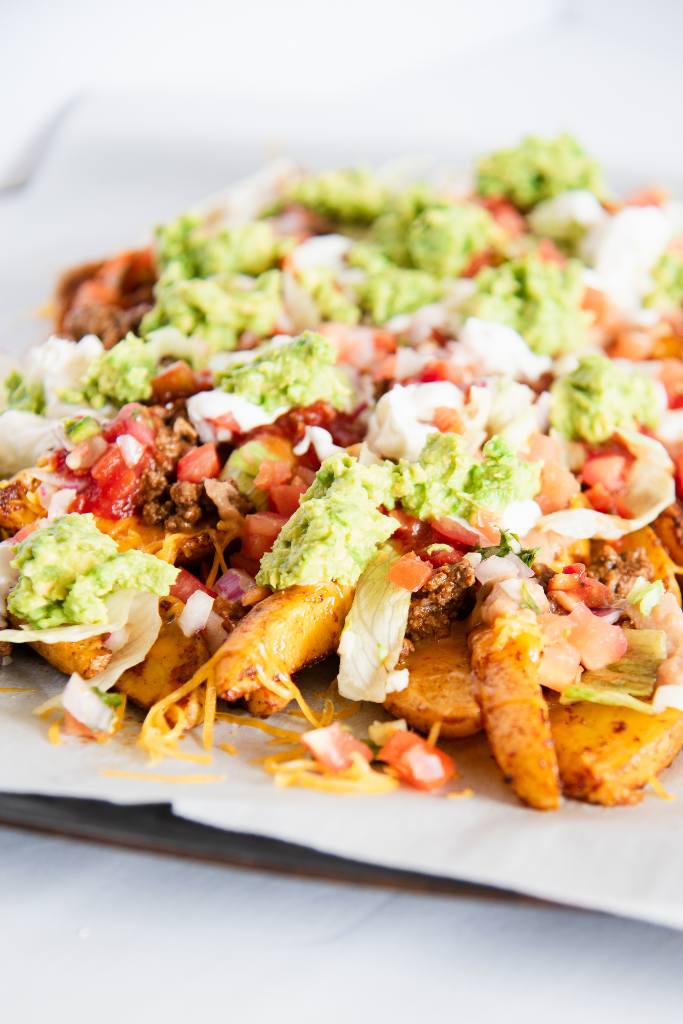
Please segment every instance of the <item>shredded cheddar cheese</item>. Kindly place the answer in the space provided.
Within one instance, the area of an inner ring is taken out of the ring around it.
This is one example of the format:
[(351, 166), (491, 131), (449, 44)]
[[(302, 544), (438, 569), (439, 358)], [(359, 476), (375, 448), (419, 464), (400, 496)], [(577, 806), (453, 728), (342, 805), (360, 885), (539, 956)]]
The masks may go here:
[(55, 720), (49, 725), (47, 734), (48, 740), (51, 744), (57, 746), (61, 745), (62, 740), (61, 727), (61, 720)]
[(373, 770), (360, 754), (354, 753), (352, 757), (353, 765), (343, 772), (331, 773), (312, 760), (300, 758), (269, 766), (276, 785), (282, 787), (290, 787), (295, 786), (327, 793), (366, 795), (380, 795), (394, 791), (399, 785), (398, 780), (387, 773)]
[(441, 720), (436, 720), (431, 727), (427, 739), (428, 744), (433, 747), (437, 745), (441, 729), (442, 724)]

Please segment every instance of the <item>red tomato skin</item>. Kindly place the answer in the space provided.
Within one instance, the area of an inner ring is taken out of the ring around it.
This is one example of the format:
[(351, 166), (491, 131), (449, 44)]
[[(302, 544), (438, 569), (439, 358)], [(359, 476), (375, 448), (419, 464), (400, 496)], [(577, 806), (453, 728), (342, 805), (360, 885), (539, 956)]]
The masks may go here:
[(443, 518), (444, 519), (433, 520), (431, 525), (435, 533), (449, 541), (454, 542), (463, 547), (475, 547), (479, 545), (479, 535), (475, 532), (466, 528), (459, 523), (451, 519)]
[(290, 484), (276, 485), (271, 488), (269, 494), (270, 500), (275, 512), (287, 518), (291, 517), (299, 507), (301, 495), (309, 488), (302, 483), (293, 482)]
[(211, 596), (215, 596), (215, 592), (206, 587), (201, 581), (186, 569), (181, 568), (175, 581), (169, 593), (186, 604), (192, 594), (199, 590)]
[(187, 482), (200, 483), (205, 479), (218, 477), (221, 467), (215, 444), (211, 442), (189, 450), (177, 463), (177, 480)]
[(600, 483), (609, 493), (616, 493), (624, 486), (627, 461), (625, 457), (617, 454), (606, 454), (589, 457), (584, 464), (581, 472), (582, 480), (589, 488)]
[(254, 486), (261, 490), (270, 491), (272, 487), (287, 483), (291, 479), (292, 473), (292, 465), (283, 461), (272, 459), (265, 459), (260, 465), (256, 476), (254, 480)]
[(245, 516), (245, 529), (242, 547), (242, 554), (247, 558), (259, 561), (264, 554), (271, 549), (281, 529), (288, 517), (272, 512), (260, 512)]
[(427, 791), (439, 788), (456, 775), (456, 769), (453, 760), (441, 750), (428, 744), (426, 740), (414, 733), (403, 730), (394, 732), (378, 753), (378, 758), (393, 767), (401, 780), (415, 788)]
[(332, 772), (344, 771), (352, 766), (352, 753), (358, 753), (369, 763), (372, 759), (372, 752), (368, 746), (357, 739), (349, 732), (341, 727), (338, 721), (329, 726), (308, 731), (301, 736), (302, 741), (317, 762)]
[(432, 566), (413, 553), (407, 553), (398, 558), (391, 566), (388, 575), (389, 580), (397, 586), (414, 593), (423, 587), (432, 574)]

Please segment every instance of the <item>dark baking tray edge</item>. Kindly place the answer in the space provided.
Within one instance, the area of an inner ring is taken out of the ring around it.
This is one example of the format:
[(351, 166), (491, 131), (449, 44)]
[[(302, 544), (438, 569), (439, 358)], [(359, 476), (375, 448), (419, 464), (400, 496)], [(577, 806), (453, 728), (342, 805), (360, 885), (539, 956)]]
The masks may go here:
[(426, 894), (448, 895), (466, 899), (489, 900), (548, 906), (552, 904), (503, 889), (365, 863), (318, 851), (311, 848), (267, 837), (223, 830), (176, 817), (168, 804), (120, 805), (94, 800), (0, 793), (0, 824), (56, 836), (246, 869), (264, 871), (305, 879), (323, 880)]

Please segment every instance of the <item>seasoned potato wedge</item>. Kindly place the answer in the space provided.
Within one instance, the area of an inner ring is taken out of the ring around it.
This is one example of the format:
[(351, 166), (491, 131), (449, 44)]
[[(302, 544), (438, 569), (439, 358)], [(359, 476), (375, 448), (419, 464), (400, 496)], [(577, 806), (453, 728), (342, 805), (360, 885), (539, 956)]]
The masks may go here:
[(24, 527), (34, 522), (46, 513), (36, 494), (41, 483), (25, 474), (21, 474), (12, 479), (0, 482), (0, 531), (10, 537)]
[(75, 671), (84, 679), (89, 679), (105, 669), (111, 659), (112, 653), (106, 645), (104, 636), (97, 636), (74, 642), (62, 642), (51, 644), (36, 642), (29, 645), (50, 664), (61, 672), (70, 675)]
[[(163, 623), (158, 637), (144, 661), (123, 673), (116, 685), (117, 690), (127, 695), (130, 701), (142, 708), (147, 709), (187, 681), (201, 666), (208, 659), (209, 653), (203, 638), (198, 635), (186, 637), (182, 632), (175, 618)], [(195, 700), (185, 707), (189, 727), (196, 724), (202, 706)]]
[(448, 638), (419, 642), (407, 661), (410, 677), (409, 685), (405, 690), (389, 694), (384, 707), (397, 718), (405, 718), (410, 727), (427, 734), (434, 722), (442, 722), (440, 736), (450, 738), (473, 735), (481, 730), (481, 710), (475, 696), (476, 682), (471, 666), (465, 624), (458, 623)]
[(490, 627), (480, 627), (471, 635), (472, 663), (479, 680), (478, 696), (481, 706), (485, 730), (494, 756), (504, 776), (522, 800), (537, 809), (553, 809), (558, 807), (560, 798), (559, 773), (549, 723), (548, 710), (538, 679), (539, 638), (530, 631), (520, 630), (518, 621), (501, 617)]
[(679, 568), (683, 566), (683, 502), (677, 501), (662, 512), (653, 524), (653, 529), (669, 554), (675, 566)]
[(550, 720), (564, 794), (574, 798), (608, 806), (638, 803), (642, 797), (642, 788), (672, 761), (683, 745), (683, 712), (669, 710), (655, 717), (634, 710), (582, 702), (566, 706), (554, 701), (550, 708)]
[(284, 707), (289, 701), (273, 694), (267, 687), (268, 682), (287, 686), (292, 674), (336, 649), (352, 595), (352, 589), (335, 583), (325, 585), (297, 586), (272, 594), (257, 605), (237, 626), (224, 643), (221, 656), (216, 665), (217, 695), (232, 702), (244, 698), (253, 714), (265, 716)]

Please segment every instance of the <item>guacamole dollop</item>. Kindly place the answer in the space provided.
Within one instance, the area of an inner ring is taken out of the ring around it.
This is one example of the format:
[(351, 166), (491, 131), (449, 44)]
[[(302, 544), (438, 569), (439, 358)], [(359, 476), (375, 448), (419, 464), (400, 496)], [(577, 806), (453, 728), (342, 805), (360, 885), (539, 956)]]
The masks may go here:
[(234, 348), (240, 335), (248, 330), (262, 338), (272, 334), (282, 310), (281, 273), (276, 270), (269, 270), (254, 278), (231, 274), (218, 274), (209, 278), (176, 279), (173, 275), (162, 275), (155, 288), (155, 305), (144, 317), (140, 329), (143, 336), (163, 326), (171, 325), (187, 336), (193, 335), (205, 341), (212, 351), (230, 350)]
[(270, 344), (251, 361), (237, 364), (218, 376), (217, 385), (224, 391), (238, 395), (268, 411), (309, 405), (316, 401), (326, 401), (338, 409), (350, 409), (353, 392), (345, 371), (336, 366), (336, 349), (329, 339), (312, 332), (305, 332), (291, 341), (281, 344)]
[(350, 265), (365, 271), (366, 277), (355, 286), (359, 305), (375, 324), (383, 324), (395, 316), (413, 311), (438, 299), (443, 291), (443, 284), (431, 274), (421, 270), (396, 266), (376, 245), (361, 242), (350, 251), (348, 259)]
[(151, 382), (157, 370), (158, 353), (154, 347), (135, 335), (129, 333), (125, 338), (91, 364), (80, 388), (66, 390), (59, 396), (69, 403), (89, 405), (93, 408), (100, 408), (110, 401), (121, 406), (129, 402), (148, 400), (152, 394)]
[(356, 224), (368, 224), (377, 218), (385, 209), (389, 193), (381, 181), (371, 172), (364, 168), (350, 168), (323, 172), (318, 175), (304, 177), (292, 184), (285, 195), (288, 201), (301, 204), (333, 222)]
[(347, 584), (355, 583), (377, 549), (398, 527), (398, 521), (379, 511), (378, 506), (393, 507), (392, 486), (393, 467), (389, 463), (366, 467), (348, 455), (335, 455), (324, 462), (309, 490), (305, 493), (297, 510), (282, 529), (271, 551), (263, 556), (257, 578), (259, 584), (281, 589), (297, 584), (311, 584), (332, 580)]
[(394, 492), (407, 511), (418, 518), (427, 520), (456, 517), (469, 520), (479, 508), (499, 515), (513, 502), (533, 498), (540, 489), (540, 464), (520, 459), (508, 443), (501, 437), (493, 437), (482, 448), (482, 461), (474, 461), (458, 435), (437, 433), (429, 437), (417, 463), (401, 463), (397, 468)]
[(408, 243), (410, 229), (416, 219), (425, 211), (446, 206), (445, 201), (426, 185), (417, 183), (392, 195), (388, 200), (385, 212), (380, 215), (370, 229), (369, 240), (395, 264), (409, 267), (412, 263)]
[(156, 258), (161, 272), (174, 279), (202, 278), (217, 274), (244, 274), (256, 276), (276, 267), (286, 247), (267, 221), (256, 221), (230, 228), (224, 227), (212, 228), (201, 215), (189, 212), (156, 229)]
[(643, 301), (646, 306), (664, 310), (683, 305), (683, 254), (677, 251), (672, 250), (664, 252), (657, 262), (651, 274), (653, 287)]
[(498, 150), (480, 159), (477, 166), (476, 188), (483, 196), (504, 196), (522, 209), (527, 209), (544, 200), (569, 190), (584, 189), (600, 196), (604, 191), (601, 173), (598, 165), (571, 135), (562, 134), (554, 138), (528, 136), (517, 146)]
[(542, 259), (534, 253), (528, 253), (495, 267), (481, 269), (474, 279), (475, 290), (462, 306), (462, 314), (509, 325), (522, 335), (531, 349), (539, 355), (555, 356), (575, 351), (583, 347), (587, 339), (587, 318), (581, 306), (584, 289), (581, 264), (571, 259), (564, 265)]
[(632, 429), (638, 426), (657, 427), (661, 408), (654, 382), (644, 375), (623, 370), (614, 361), (597, 354), (588, 354), (581, 358), (575, 370), (556, 381), (552, 388), (551, 424), (568, 439), (585, 441), (589, 443), (601, 443), (607, 440), (619, 429)]
[(317, 309), (321, 321), (330, 321), (338, 323), (355, 324), (359, 321), (361, 314), (359, 307), (345, 292), (336, 280), (333, 272), (329, 268), (319, 267), (301, 271), (298, 277), (298, 282), (311, 297)]
[(106, 597), (121, 590), (145, 591), (161, 596), (167, 595), (178, 573), (176, 568), (152, 555), (134, 549), (120, 553), (114, 540), (99, 530), (92, 515), (72, 513), (60, 517), (35, 531), (18, 544), (11, 566), (19, 572), (18, 582), (8, 597), (8, 608), (14, 615), (32, 628), (43, 629), (70, 624), (98, 624), (107, 622)]
[(45, 408), (45, 395), (42, 382), (28, 380), (19, 372), (14, 370), (4, 379), (5, 403), (7, 408), (31, 412), (37, 415), (43, 415)]
[(500, 233), (497, 225), (486, 209), (473, 203), (463, 203), (456, 205), (427, 209), (414, 220), (409, 229), (407, 244), (411, 262), (414, 267), (440, 277), (457, 277), (471, 262), (474, 256), (499, 242)]

